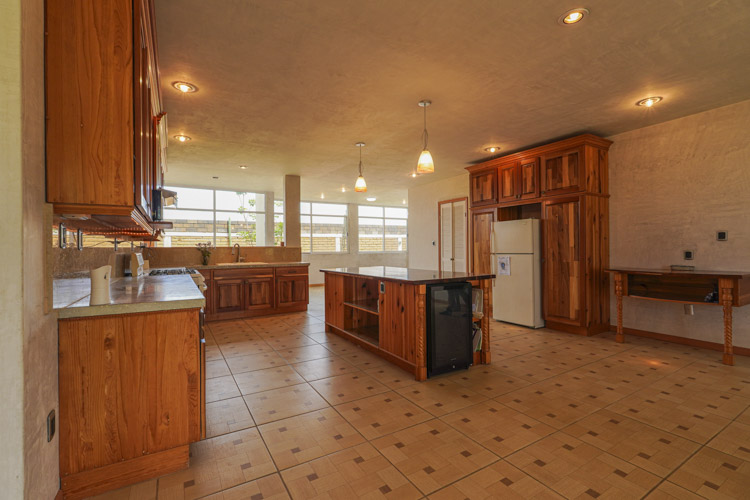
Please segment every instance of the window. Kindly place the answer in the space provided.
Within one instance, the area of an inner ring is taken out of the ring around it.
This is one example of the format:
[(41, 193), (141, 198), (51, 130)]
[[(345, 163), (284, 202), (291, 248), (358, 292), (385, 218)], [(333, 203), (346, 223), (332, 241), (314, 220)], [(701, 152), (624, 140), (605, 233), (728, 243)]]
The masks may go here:
[(274, 242), (275, 246), (280, 246), (283, 240), (284, 236), (284, 200), (274, 200)]
[(339, 253), (348, 251), (347, 238), (347, 204), (342, 204), (307, 202), (301, 202), (300, 207), (301, 237), (302, 253)]
[(358, 208), (359, 252), (402, 252), (407, 250), (407, 228), (408, 208), (399, 208), (361, 205)]
[[(265, 205), (265, 194), (257, 193), (176, 187), (168, 187), (177, 193), (177, 206), (164, 208), (164, 219), (173, 222), (174, 228), (164, 232), (164, 247), (191, 247), (198, 243), (212, 243), (217, 246), (230, 246), (236, 243), (246, 246), (265, 246), (265, 227), (266, 222)], [(280, 244), (280, 238), (275, 238), (276, 242), (268, 244)], [(274, 214), (274, 223), (276, 226), (276, 214)]]

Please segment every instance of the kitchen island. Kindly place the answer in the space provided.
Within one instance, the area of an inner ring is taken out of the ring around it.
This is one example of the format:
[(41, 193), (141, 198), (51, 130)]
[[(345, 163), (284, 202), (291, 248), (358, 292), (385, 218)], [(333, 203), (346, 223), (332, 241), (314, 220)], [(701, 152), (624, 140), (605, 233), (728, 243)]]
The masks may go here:
[(406, 268), (378, 266), (374, 267), (352, 267), (320, 270), (325, 274), (325, 315), (326, 331), (337, 334), (380, 356), (414, 375), (416, 380), (421, 381), (427, 379), (427, 358), (426, 353), (427, 331), (426, 295), (428, 285), (466, 282), (482, 290), (483, 317), (479, 321), (481, 325), (481, 350), (474, 353), (474, 364), (489, 364), (491, 360), (490, 351), (491, 285), (493, 275), (444, 272)]

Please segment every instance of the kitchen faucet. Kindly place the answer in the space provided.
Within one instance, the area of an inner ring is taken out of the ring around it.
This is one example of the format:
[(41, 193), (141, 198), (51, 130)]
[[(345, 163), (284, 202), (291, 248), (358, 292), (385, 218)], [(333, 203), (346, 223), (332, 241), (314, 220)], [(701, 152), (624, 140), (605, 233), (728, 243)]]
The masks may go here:
[(239, 263), (240, 261), (241, 263), (240, 250), (241, 247), (240, 247), (239, 243), (235, 243), (233, 246), (232, 253), (232, 255), (235, 255), (235, 248), (237, 251), (235, 262)]

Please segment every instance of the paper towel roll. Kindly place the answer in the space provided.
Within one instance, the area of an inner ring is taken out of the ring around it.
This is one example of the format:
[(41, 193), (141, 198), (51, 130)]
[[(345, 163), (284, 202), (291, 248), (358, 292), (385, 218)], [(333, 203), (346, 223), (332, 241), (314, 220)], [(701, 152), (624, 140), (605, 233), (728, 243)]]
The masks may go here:
[(109, 264), (96, 269), (91, 270), (90, 274), (91, 282), (91, 292), (90, 305), (100, 305), (111, 303), (110, 290), (111, 272), (112, 268)]

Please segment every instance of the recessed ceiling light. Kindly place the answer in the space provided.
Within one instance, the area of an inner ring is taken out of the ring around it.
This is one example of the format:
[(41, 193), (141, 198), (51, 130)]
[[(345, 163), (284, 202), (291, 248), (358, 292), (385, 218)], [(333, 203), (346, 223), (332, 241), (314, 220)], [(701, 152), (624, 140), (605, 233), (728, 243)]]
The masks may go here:
[(188, 82), (180, 81), (172, 82), (172, 86), (176, 89), (183, 93), (194, 93), (198, 91), (197, 86)]
[(660, 96), (654, 96), (646, 98), (645, 98), (638, 101), (636, 103), (637, 106), (647, 107), (651, 107), (655, 104), (663, 100), (664, 99)]
[(412, 178), (416, 178), (417, 177), (417, 173), (416, 172), (412, 172), (411, 175)]
[(584, 8), (577, 8), (569, 11), (565, 13), (558, 19), (558, 23), (562, 25), (572, 25), (577, 23), (581, 21), (589, 14), (589, 10)]
[(320, 197), (321, 199), (325, 199), (325, 197), (324, 193), (321, 193)]
[(240, 165), (239, 168), (243, 170), (247, 170), (245, 169), (249, 168), (245, 165)]
[(217, 176), (212, 176), (212, 179), (218, 180), (220, 178)]
[(343, 185), (341, 188), (341, 192), (344, 193), (346, 192), (346, 189)]
[(406, 199), (403, 199), (402, 202), (402, 204), (406, 205)]
[(371, 202), (376, 201), (376, 197), (367, 197), (366, 200)]
[(494, 153), (500, 150), (500, 147), (498, 146), (493, 146), (485, 148), (484, 149), (485, 152)]
[(174, 138), (180, 142), (187, 142), (191, 140), (191, 137), (185, 135), (179, 134), (181, 135), (175, 135)]

